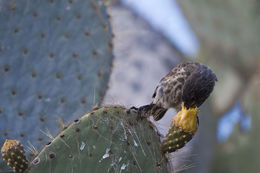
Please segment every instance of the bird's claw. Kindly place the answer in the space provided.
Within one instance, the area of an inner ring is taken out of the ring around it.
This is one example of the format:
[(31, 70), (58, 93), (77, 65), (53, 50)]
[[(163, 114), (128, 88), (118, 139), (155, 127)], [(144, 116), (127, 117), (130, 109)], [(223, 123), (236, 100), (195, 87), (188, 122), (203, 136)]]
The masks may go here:
[(137, 113), (136, 120), (139, 121), (137, 120), (141, 120), (145, 117), (142, 117), (141, 113), (142, 109), (139, 109), (143, 107), (138, 108), (134, 106), (132, 106), (132, 107), (127, 110), (130, 111), (132, 110), (136, 112)]
[(132, 110), (139, 111), (137, 110), (139, 109), (134, 106), (133, 106), (129, 109)]

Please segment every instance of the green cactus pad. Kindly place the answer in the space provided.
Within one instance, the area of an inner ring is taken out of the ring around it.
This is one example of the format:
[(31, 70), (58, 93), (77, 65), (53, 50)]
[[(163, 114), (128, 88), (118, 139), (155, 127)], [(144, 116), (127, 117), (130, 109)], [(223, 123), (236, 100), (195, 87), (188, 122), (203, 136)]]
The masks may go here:
[(68, 128), (63, 131), (52, 141), (46, 145), (42, 151), (31, 163), (28, 173), (69, 173), (71, 172), (76, 173), (89, 172), (93, 173), (114, 172), (130, 173), (147, 172), (151, 173), (166, 172), (168, 171), (166, 159), (161, 153), (159, 149), (160, 141), (160, 137), (152, 124), (147, 120), (136, 120), (137, 115), (135, 111), (131, 111), (121, 107), (104, 107), (92, 111), (79, 119), (74, 121)]
[(65, 1), (51, 0), (37, 0), (33, 1), (17, 0), (11, 1), (1, 1), (0, 6), (0, 107), (0, 144), (1, 146), (6, 138), (13, 138), (18, 140), (28, 146), (29, 142), (37, 148), (45, 143), (48, 137), (43, 133), (47, 130), (52, 134), (57, 134), (59, 128), (58, 124), (61, 119), (68, 122), (90, 110), (92, 106), (101, 102), (106, 90), (112, 64), (112, 36), (108, 19), (105, 9), (102, 2), (98, 0), (69, 0)]
[(3, 160), (7, 162), (7, 163), (13, 170), (15, 172), (19, 173), (23, 173), (28, 167), (28, 162), (26, 158), (23, 146), (18, 141), (14, 140), (6, 140), (4, 145), (1, 150)]
[(194, 134), (195, 133), (187, 132), (183, 131), (180, 127), (176, 126), (173, 122), (160, 148), (160, 150), (164, 153), (169, 153), (174, 152), (179, 149), (184, 147), (186, 143), (190, 141), (193, 138)]
[(244, 71), (240, 74), (244, 75), (247, 73), (254, 73), (253, 69), (257, 68), (256, 64), (257, 64), (260, 52), (259, 46), (260, 44), (260, 40), (259, 33), (260, 27), (259, 23), (260, 17), (259, 9), (260, 5), (259, 1), (252, 0), (248, 1), (240, 0), (220, 0), (216, 1), (200, 0), (190, 1), (192, 0), (180, 0), (179, 3), (192, 28), (194, 29), (200, 40), (201, 49), (202, 51), (200, 56), (202, 59), (206, 59), (206, 57), (210, 57), (211, 61), (214, 57), (217, 61), (216, 64), (220, 64), (221, 60), (224, 63), (228, 63), (235, 67), (239, 71)]

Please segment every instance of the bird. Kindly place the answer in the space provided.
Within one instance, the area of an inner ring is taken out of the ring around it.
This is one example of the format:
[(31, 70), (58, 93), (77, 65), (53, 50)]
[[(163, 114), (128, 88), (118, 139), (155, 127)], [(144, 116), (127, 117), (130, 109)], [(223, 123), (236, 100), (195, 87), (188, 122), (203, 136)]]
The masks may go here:
[(141, 118), (146, 118), (153, 115), (153, 119), (156, 121), (160, 120), (164, 115), (168, 109), (173, 108), (177, 111), (179, 111), (182, 109), (182, 105), (187, 109), (198, 108), (209, 96), (213, 90), (217, 78), (213, 71), (208, 67), (200, 63), (196, 62), (185, 62), (187, 63), (182, 63), (175, 67), (165, 76), (161, 79), (154, 92), (152, 96), (152, 103), (141, 107), (137, 108), (137, 119)]

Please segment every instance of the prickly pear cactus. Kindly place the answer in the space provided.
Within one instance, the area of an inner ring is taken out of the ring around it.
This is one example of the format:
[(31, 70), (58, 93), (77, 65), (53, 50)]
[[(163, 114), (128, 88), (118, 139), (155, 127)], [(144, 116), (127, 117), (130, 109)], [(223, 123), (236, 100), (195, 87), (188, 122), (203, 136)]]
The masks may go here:
[(191, 108), (189, 109), (185, 108), (183, 104), (182, 105), (182, 110), (178, 112), (178, 113), (172, 120), (171, 126), (160, 148), (163, 153), (169, 153), (174, 152), (179, 149), (183, 147), (192, 139), (198, 128), (198, 120), (197, 116), (198, 112), (198, 108)]
[(260, 5), (259, 1), (251, 0), (247, 1), (241, 0), (220, 0), (216, 1), (198, 0), (194, 1), (190, 0), (179, 0), (178, 2), (182, 8), (185, 15), (201, 41), (201, 56), (208, 57), (217, 59), (217, 64), (222, 61), (231, 65), (239, 71), (244, 70), (241, 74), (247, 78), (252, 73), (254, 73), (254, 69), (259, 62), (259, 58), (260, 50), (259, 51), (260, 40), (259, 33), (260, 25), (259, 21), (260, 17), (259, 9)]
[(2, 147), (1, 151), (3, 160), (12, 168), (14, 172), (18, 172), (21, 173), (25, 172), (28, 167), (28, 161), (26, 158), (24, 149), (22, 145), (19, 141), (13, 140), (6, 140), (3, 147)]
[(0, 1), (0, 103), (0, 143), (1, 146), (6, 138), (13, 138), (19, 140), (24, 144), (28, 146), (28, 141), (37, 148), (46, 142), (47, 136), (43, 133), (48, 129), (51, 134), (56, 134), (58, 130), (58, 123), (61, 119), (67, 122), (81, 115), (89, 110), (94, 105), (100, 103), (106, 90), (112, 63), (112, 51), (111, 32), (107, 14), (100, 0), (75, 0), (61, 1), (53, 0), (37, 1), (14, 0), (12, 1)]
[(92, 111), (79, 119), (75, 120), (68, 128), (63, 131), (52, 141), (46, 144), (46, 145), (42, 151), (31, 163), (28, 173), (61, 173), (72, 172), (76, 173), (89, 172), (94, 173), (111, 172), (127, 172), (131, 173), (146, 172), (152, 173), (164, 172), (168, 171), (166, 159), (161, 153), (159, 149), (160, 143), (159, 137), (152, 124), (147, 119), (136, 121), (136, 112), (127, 110), (121, 107), (104, 107)]

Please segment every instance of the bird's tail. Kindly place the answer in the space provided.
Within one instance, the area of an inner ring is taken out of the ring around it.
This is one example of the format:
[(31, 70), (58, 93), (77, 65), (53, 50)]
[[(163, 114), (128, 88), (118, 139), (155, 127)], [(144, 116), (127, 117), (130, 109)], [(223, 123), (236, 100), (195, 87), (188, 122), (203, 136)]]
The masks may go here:
[(157, 105), (151, 103), (151, 104), (143, 106), (138, 109), (138, 112), (139, 116), (144, 117), (154, 116), (153, 117), (156, 122), (157, 121), (161, 119), (164, 115), (166, 113), (167, 109), (164, 108)]

